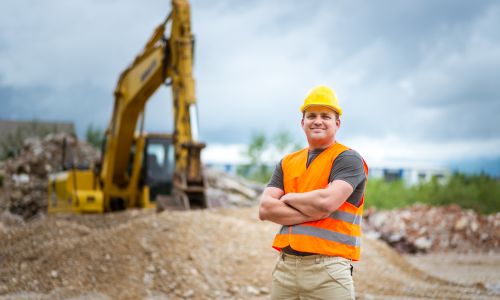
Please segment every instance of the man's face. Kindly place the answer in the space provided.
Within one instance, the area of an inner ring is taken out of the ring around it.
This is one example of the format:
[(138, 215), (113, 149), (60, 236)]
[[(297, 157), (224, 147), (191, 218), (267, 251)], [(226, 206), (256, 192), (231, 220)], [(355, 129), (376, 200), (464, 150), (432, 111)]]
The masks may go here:
[(312, 106), (307, 108), (301, 123), (303, 129), (310, 145), (315, 146), (320, 146), (324, 144), (329, 144), (335, 139), (335, 135), (340, 126), (340, 120), (336, 118), (336, 115), (334, 111), (326, 107), (320, 106)]

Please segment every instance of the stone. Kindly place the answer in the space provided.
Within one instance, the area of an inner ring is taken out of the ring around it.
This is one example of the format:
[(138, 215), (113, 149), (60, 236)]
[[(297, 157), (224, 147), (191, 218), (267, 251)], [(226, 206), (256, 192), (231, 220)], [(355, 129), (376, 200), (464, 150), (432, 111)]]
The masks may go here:
[(194, 295), (194, 291), (191, 289), (187, 290), (186, 292), (184, 292), (182, 296), (184, 297), (182, 298), (192, 298)]
[(247, 286), (246, 288), (246, 292), (249, 294), (254, 295), (256, 296), (260, 294), (260, 290), (252, 286)]
[(432, 245), (432, 240), (426, 237), (420, 237), (415, 240), (414, 245), (419, 249), (424, 250), (428, 250)]
[(468, 222), (466, 217), (464, 216), (455, 222), (454, 226), (454, 230), (459, 231), (461, 231), (466, 228)]
[(479, 227), (478, 223), (474, 221), (470, 224), (470, 230), (471, 228), (472, 232), (477, 232), (477, 231)]

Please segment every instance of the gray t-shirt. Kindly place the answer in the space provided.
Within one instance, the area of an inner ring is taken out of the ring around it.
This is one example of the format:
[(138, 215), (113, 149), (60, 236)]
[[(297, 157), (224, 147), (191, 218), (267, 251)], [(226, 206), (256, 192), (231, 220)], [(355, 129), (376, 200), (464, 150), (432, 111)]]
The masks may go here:
[[(355, 150), (347, 150), (338, 155), (333, 164), (329, 177), (329, 182), (336, 180), (342, 180), (350, 184), (353, 188), (353, 192), (346, 201), (358, 207), (360, 204), (363, 193), (365, 189), (366, 181), (366, 175), (364, 171), (364, 165), (361, 157)], [(282, 163), (282, 159), (277, 165), (267, 187), (275, 187), (284, 190)], [(314, 150), (310, 150), (308, 154), (308, 159), (306, 167), (308, 167), (310, 164), (324, 149), (318, 149)]]

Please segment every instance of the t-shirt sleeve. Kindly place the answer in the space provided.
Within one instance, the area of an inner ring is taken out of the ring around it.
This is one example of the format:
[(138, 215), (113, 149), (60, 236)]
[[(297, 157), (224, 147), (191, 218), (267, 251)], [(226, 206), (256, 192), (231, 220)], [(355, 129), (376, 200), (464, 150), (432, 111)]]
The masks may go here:
[(282, 165), (282, 159), (276, 166), (271, 178), (268, 184), (267, 183), (267, 187), (274, 187), (284, 190), (283, 176)]
[(335, 160), (331, 172), (329, 179), (329, 183), (335, 180), (341, 180), (345, 181), (350, 184), (353, 188), (355, 190), (361, 182), (362, 183), (366, 179), (366, 175), (364, 171), (364, 165), (361, 157), (356, 151), (352, 150), (348, 150), (341, 153)]
[(348, 183), (353, 187), (353, 191), (346, 201), (357, 207), (361, 204), (366, 184), (366, 175), (364, 171), (364, 165), (361, 157), (355, 150), (347, 150), (339, 155), (334, 162), (330, 175), (329, 182), (336, 180), (342, 180)]

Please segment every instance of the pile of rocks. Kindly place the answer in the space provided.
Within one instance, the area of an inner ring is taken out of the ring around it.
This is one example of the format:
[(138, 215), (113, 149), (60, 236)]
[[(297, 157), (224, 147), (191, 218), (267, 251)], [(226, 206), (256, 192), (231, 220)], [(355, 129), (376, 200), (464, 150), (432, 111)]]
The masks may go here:
[[(42, 139), (38, 138), (29, 138), (24, 141), (23, 149), (19, 155), (6, 161), (3, 166), (3, 195), (0, 199), (0, 212), (8, 211), (21, 216), (25, 219), (29, 219), (33, 218), (41, 213), (45, 212), (47, 205), (47, 182), (49, 174), (55, 172), (62, 170), (63, 166), (67, 168), (78, 168), (87, 167), (98, 159), (99, 155), (99, 151), (87, 144), (77, 140), (74, 136), (64, 133), (59, 133), (55, 134), (51, 134)], [(65, 143), (66, 153), (63, 158), (63, 149)]]
[(215, 169), (204, 169), (204, 174), (206, 178), (207, 185), (207, 189), (206, 193), (208, 201), (210, 207), (235, 207), (233, 206), (242, 207), (251, 206), (256, 204), (259, 196), (262, 193), (264, 186), (260, 184), (246, 180), (240, 177), (231, 175)]
[(497, 251), (500, 245), (500, 213), (488, 215), (481, 215), (469, 209), (463, 209), (456, 205), (451, 205), (439, 207), (418, 204), (407, 208), (384, 211), (377, 211), (369, 208), (365, 213), (363, 227), (365, 235), (383, 240), (400, 252), (410, 253), (427, 252), (440, 252), (452, 250), (456, 252), (466, 253), (471, 252), (490, 252)]

